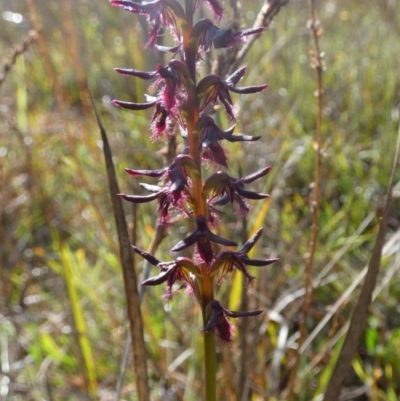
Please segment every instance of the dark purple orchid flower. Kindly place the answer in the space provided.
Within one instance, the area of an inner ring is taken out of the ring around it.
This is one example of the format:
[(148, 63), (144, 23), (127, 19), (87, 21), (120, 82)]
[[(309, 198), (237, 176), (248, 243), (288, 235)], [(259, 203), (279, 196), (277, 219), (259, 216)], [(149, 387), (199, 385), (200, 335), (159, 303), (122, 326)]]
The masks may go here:
[(208, 227), (206, 218), (200, 215), (195, 218), (196, 227), (195, 231), (187, 237), (176, 244), (170, 251), (178, 252), (192, 245), (197, 244), (198, 251), (200, 256), (206, 263), (211, 263), (213, 256), (213, 251), (211, 246), (211, 242), (225, 246), (237, 246), (237, 243), (219, 236), (211, 232), (211, 231)]
[(145, 110), (155, 106), (155, 110), (152, 117), (151, 122), (151, 129), (152, 131), (151, 140), (155, 141), (160, 138), (164, 134), (171, 134), (169, 127), (170, 127), (169, 122), (173, 120), (177, 121), (180, 125), (184, 124), (180, 115), (167, 110), (163, 104), (163, 101), (158, 99), (158, 98), (146, 95), (146, 97), (149, 101), (145, 103), (137, 103), (114, 100), (112, 102), (113, 105), (126, 109), (131, 110)]
[(235, 32), (231, 29), (220, 29), (217, 34), (213, 38), (213, 44), (216, 49), (223, 48), (232, 48), (234, 45), (246, 42), (245, 41), (245, 37), (251, 35), (258, 34), (262, 32), (267, 28), (264, 27), (257, 28), (252, 28), (244, 30), (237, 31)]
[(182, 192), (172, 192), (169, 185), (162, 187), (140, 183), (141, 186), (152, 193), (149, 195), (129, 195), (121, 193), (117, 195), (127, 201), (134, 203), (146, 203), (158, 199), (158, 204), (159, 222), (161, 225), (167, 227), (171, 220), (170, 206), (173, 206), (185, 216), (189, 218), (191, 214), (187, 206), (187, 196)]
[(235, 118), (233, 110), (233, 102), (230, 95), (230, 91), (240, 94), (247, 94), (256, 93), (261, 91), (268, 87), (268, 84), (263, 85), (244, 87), (239, 88), (235, 86), (244, 74), (247, 68), (243, 67), (235, 72), (224, 81), (222, 81), (216, 74), (210, 74), (201, 79), (197, 86), (197, 90), (200, 112), (204, 111), (207, 106), (215, 103), (219, 99), (224, 106), (229, 117), (233, 119)]
[[(172, 221), (171, 216), (186, 217), (195, 223), (194, 230), (172, 248), (172, 252), (179, 252), (193, 246), (191, 258), (178, 257), (170, 261), (160, 261), (153, 255), (133, 245), (133, 250), (157, 269), (155, 275), (143, 281), (142, 286), (153, 286), (166, 283), (165, 298), (171, 299), (175, 289), (179, 286), (193, 293), (201, 305), (205, 317), (204, 332), (213, 332), (226, 344), (232, 340), (233, 327), (228, 319), (258, 315), (263, 311), (234, 312), (225, 308), (216, 300), (210, 300), (208, 289), (218, 278), (218, 285), (225, 276), (236, 268), (244, 275), (250, 284), (254, 279), (248, 266), (267, 266), (278, 259), (251, 259), (250, 252), (262, 234), (261, 228), (236, 252), (237, 243), (213, 233), (222, 213), (219, 207), (231, 203), (239, 203), (239, 212), (246, 214), (249, 210), (248, 200), (267, 199), (269, 194), (248, 190), (245, 186), (257, 179), (266, 176), (271, 168), (267, 167), (248, 176), (235, 178), (222, 171), (213, 171), (208, 179), (202, 179), (202, 162), (209, 160), (227, 170), (228, 160), (221, 141), (237, 142), (258, 140), (261, 136), (233, 135), (235, 126), (222, 130), (208, 114), (216, 102), (223, 105), (231, 121), (235, 118), (231, 92), (239, 94), (252, 94), (264, 90), (268, 85), (237, 87), (246, 72), (246, 67), (240, 68), (225, 79), (213, 74), (205, 76), (196, 83), (198, 71), (196, 63), (211, 49), (231, 48), (245, 41), (246, 36), (261, 34), (263, 27), (242, 30), (222, 29), (214, 25), (215, 20), (221, 20), (223, 15), (222, 0), (109, 0), (111, 4), (133, 13), (146, 16), (150, 24), (150, 38), (146, 46), (164, 53), (172, 53), (172, 57), (166, 65), (157, 65), (152, 72), (133, 69), (115, 68), (118, 73), (150, 81), (153, 96), (145, 95), (144, 103), (137, 103), (113, 100), (114, 105), (130, 110), (145, 110), (155, 107), (151, 121), (152, 140), (179, 130), (186, 144), (185, 150), (167, 167), (153, 170), (137, 169), (125, 169), (133, 177), (144, 176), (159, 179), (158, 185), (139, 183), (147, 191), (147, 195), (136, 195), (118, 194), (122, 199), (135, 203), (142, 203), (158, 200), (159, 223), (166, 225)], [(215, 18), (198, 20), (193, 14), (205, 1), (212, 11)], [(157, 44), (158, 36), (167, 30), (171, 32), (175, 41), (166, 47)], [(205, 336), (205, 340), (214, 337), (213, 333)]]
[(264, 228), (260, 228), (243, 246), (241, 249), (235, 252), (227, 250), (221, 251), (216, 257), (211, 269), (214, 271), (222, 270), (217, 284), (220, 284), (226, 274), (233, 271), (234, 266), (246, 276), (249, 284), (256, 278), (248, 273), (246, 266), (267, 266), (279, 260), (275, 258), (267, 259), (250, 259), (247, 254), (251, 250), (262, 234)]
[(245, 317), (256, 316), (262, 313), (264, 311), (260, 310), (253, 311), (235, 312), (231, 311), (221, 306), (219, 302), (215, 300), (212, 300), (207, 307), (210, 311), (210, 319), (204, 329), (205, 332), (210, 332), (215, 330), (219, 338), (225, 343), (229, 343), (232, 339), (233, 328), (227, 319), (227, 317), (236, 318)]
[(210, 116), (201, 116), (197, 122), (194, 129), (195, 135), (200, 136), (200, 142), (199, 146), (204, 149), (203, 156), (204, 159), (209, 159), (222, 166), (228, 167), (227, 158), (224, 150), (219, 143), (219, 141), (224, 140), (231, 142), (256, 141), (262, 137), (260, 136), (233, 135), (234, 126), (225, 131), (218, 127)]
[(189, 186), (188, 181), (189, 174), (197, 172), (194, 161), (187, 155), (178, 155), (170, 166), (157, 170), (144, 170), (124, 169), (127, 173), (135, 177), (142, 176), (146, 176), (158, 178), (166, 178), (168, 180), (164, 187), (140, 183), (141, 186), (153, 194), (144, 196), (138, 195), (117, 194), (123, 199), (134, 203), (145, 203), (156, 199), (160, 200), (158, 209), (160, 218), (160, 223), (165, 226), (169, 221), (169, 209), (171, 205), (175, 206), (179, 211), (183, 212), (186, 216), (190, 217), (190, 212), (187, 207), (187, 200), (184, 191)]
[(122, 7), (126, 10), (133, 13), (147, 16), (148, 20), (152, 26), (152, 29), (150, 33), (150, 38), (145, 47), (153, 47), (155, 44), (157, 39), (157, 35), (160, 29), (164, 27), (168, 28), (176, 40), (180, 41), (180, 24), (185, 22), (185, 12), (177, 0), (156, 0), (148, 2), (144, 2), (140, 3), (132, 1), (115, 0), (111, 0), (111, 5)]
[(211, 48), (213, 42), (213, 38), (218, 34), (219, 28), (213, 24), (211, 20), (204, 18), (199, 21), (195, 24), (191, 33), (190, 44), (190, 48), (198, 54), (198, 58), (205, 53), (209, 52)]
[(125, 171), (130, 175), (135, 177), (142, 176), (147, 176), (155, 178), (168, 178), (170, 184), (169, 188), (171, 192), (182, 192), (185, 186), (188, 186), (188, 182), (187, 180), (190, 174), (197, 174), (197, 168), (195, 163), (192, 158), (188, 155), (181, 154), (176, 156), (175, 160), (168, 166), (164, 168), (156, 170), (146, 170), (130, 169), (126, 168)]
[(159, 260), (151, 254), (137, 247), (132, 245), (133, 250), (140, 255), (151, 264), (160, 268), (161, 272), (157, 275), (144, 280), (141, 284), (151, 286), (159, 285), (165, 282), (167, 283), (167, 289), (164, 298), (171, 300), (173, 295), (172, 287), (176, 281), (180, 281), (189, 286), (193, 291), (194, 287), (193, 280), (190, 274), (200, 276), (200, 272), (198, 268), (191, 259), (183, 257), (179, 257), (170, 262), (163, 262)]
[(209, 196), (208, 201), (210, 205), (216, 206), (224, 205), (230, 202), (232, 205), (235, 200), (238, 203), (242, 212), (249, 211), (244, 199), (249, 199), (258, 200), (268, 198), (268, 194), (261, 193), (245, 189), (244, 184), (250, 183), (268, 174), (272, 167), (267, 167), (259, 171), (248, 176), (237, 178), (230, 177), (226, 172), (219, 171), (211, 175), (206, 181), (203, 188), (205, 194)]
[(166, 110), (171, 111), (179, 98), (186, 97), (186, 88), (188, 79), (190, 79), (190, 75), (185, 64), (178, 60), (172, 60), (164, 67), (159, 64), (157, 64), (155, 71), (150, 71), (150, 72), (131, 69), (115, 68), (114, 70), (124, 75), (133, 76), (146, 80), (157, 78), (156, 82), (151, 86), (157, 86), (163, 84), (159, 97), (166, 109)]
[(124, 75), (137, 77), (145, 80), (149, 80), (153, 78), (157, 78), (153, 86), (162, 85), (157, 97), (148, 97), (152, 101), (145, 103), (137, 103), (125, 102), (117, 100), (112, 101), (113, 104), (131, 110), (143, 110), (155, 106), (156, 108), (152, 118), (153, 139), (157, 139), (159, 135), (165, 131), (167, 127), (167, 118), (176, 120), (180, 125), (184, 125), (178, 106), (185, 102), (186, 96), (186, 89), (190, 75), (185, 64), (178, 60), (172, 60), (164, 67), (158, 64), (155, 71), (142, 71), (130, 69), (117, 68), (114, 70)]
[(234, 32), (232, 29), (221, 29), (214, 25), (211, 20), (204, 18), (197, 22), (193, 28), (190, 41), (190, 45), (194, 51), (197, 51), (199, 56), (206, 52), (210, 51), (212, 43), (216, 49), (225, 48), (230, 48), (237, 44), (245, 42), (245, 37), (254, 34), (258, 34), (264, 31), (265, 27), (247, 29)]

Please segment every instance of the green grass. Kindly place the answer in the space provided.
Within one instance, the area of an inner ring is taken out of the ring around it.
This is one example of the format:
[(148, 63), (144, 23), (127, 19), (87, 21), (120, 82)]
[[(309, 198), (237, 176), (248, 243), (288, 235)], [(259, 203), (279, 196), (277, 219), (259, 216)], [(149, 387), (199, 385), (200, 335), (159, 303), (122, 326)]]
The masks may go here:
[[(123, 172), (124, 167), (156, 168), (164, 163), (159, 144), (151, 144), (147, 113), (131, 113), (110, 107), (110, 99), (142, 101), (146, 88), (141, 81), (123, 77), (113, 72), (114, 66), (152, 69), (159, 56), (142, 50), (144, 32), (137, 17), (111, 7), (107, 2), (36, 2), (44, 48), (33, 43), (9, 73), (0, 91), (0, 329), (1, 365), (0, 394), (8, 400), (62, 400), (113, 399), (127, 330), (123, 284), (99, 134), (86, 91), (86, 82), (100, 107), (113, 151), (120, 187), (126, 193), (140, 192), (139, 184)], [(304, 285), (305, 256), (310, 236), (311, 215), (308, 200), (314, 176), (316, 100), (316, 74), (309, 66), (310, 34), (305, 25), (310, 16), (304, 3), (292, 1), (278, 15), (273, 25), (255, 44), (244, 63), (249, 66), (244, 85), (267, 82), (271, 86), (260, 94), (241, 98), (237, 132), (263, 136), (256, 146), (229, 145), (231, 171), (235, 176), (240, 169), (247, 174), (268, 164), (274, 167), (268, 179), (253, 188), (272, 193), (272, 202), (254, 204), (247, 231), (264, 226), (263, 244), (256, 250), (258, 256), (281, 258), (278, 264), (250, 272), (258, 277), (249, 294), (249, 307), (270, 311), (246, 324), (248, 343), (248, 360), (251, 367), (249, 400), (283, 400), (302, 297), (288, 301), (281, 310), (276, 308)], [(366, 218), (377, 211), (386, 189), (399, 120), (400, 82), (398, 71), (398, 46), (400, 10), (399, 2), (349, 1), (319, 3), (323, 30), (320, 45), (325, 54), (323, 135), (325, 144), (319, 242), (315, 265), (315, 278), (335, 258), (316, 291), (307, 328), (311, 332), (368, 263), (377, 229), (378, 217), (371, 218), (360, 232), (353, 236)], [(142, 308), (150, 358), (150, 377), (153, 400), (162, 400), (162, 391), (173, 390), (172, 400), (197, 400), (202, 389), (199, 309), (194, 300), (179, 294), (167, 305), (161, 298), (163, 288), (151, 288), (146, 294)], [(346, 392), (368, 383), (370, 400), (395, 400), (400, 396), (398, 350), (400, 346), (398, 301), (400, 294), (397, 239), (382, 262), (381, 290), (371, 309), (371, 316), (346, 386)], [(347, 322), (358, 292), (357, 286), (305, 351), (298, 374), (302, 380), (298, 400), (310, 401), (324, 390), (341, 338), (334, 337)], [(0, 13), (7, 10), (23, 14), (24, 24), (1, 21), (0, 55), (7, 55), (7, 49), (20, 42), (31, 27), (25, 1), (16, 1), (8, 5), (0, 4)], [(221, 400), (235, 400), (236, 380), (226, 372), (237, 372), (241, 351), (238, 339), (219, 355)], [(156, 219), (155, 204), (140, 205), (136, 222), (137, 245), (145, 249), (150, 244)], [(240, 275), (233, 290), (230, 282), (221, 284), (223, 304), (240, 307)], [(169, 250), (188, 226), (176, 223), (156, 254), (168, 260)], [(227, 223), (221, 229), (240, 242), (241, 222), (227, 209)], [(387, 240), (400, 230), (400, 201), (395, 197)], [(121, 399), (136, 401), (131, 367), (129, 363)], [(273, 359), (286, 327), (288, 332), (284, 355), (274, 366)], [(258, 10), (261, 1), (242, 2), (243, 10)], [(192, 354), (169, 369), (178, 357), (192, 348)], [(125, 212), (132, 231), (133, 210), (128, 206)], [(221, 113), (221, 123), (228, 123)], [(139, 272), (143, 263), (137, 260)]]

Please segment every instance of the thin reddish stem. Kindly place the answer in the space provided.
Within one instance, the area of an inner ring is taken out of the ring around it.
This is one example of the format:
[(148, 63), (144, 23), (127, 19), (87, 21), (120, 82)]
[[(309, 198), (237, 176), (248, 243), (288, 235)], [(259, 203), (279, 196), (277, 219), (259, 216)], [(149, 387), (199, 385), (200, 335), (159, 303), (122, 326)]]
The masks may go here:
[(315, 182), (313, 188), (312, 201), (311, 205), (312, 209), (312, 229), (309, 247), (308, 257), (305, 275), (305, 292), (304, 301), (302, 307), (302, 318), (299, 325), (300, 335), (294, 365), (290, 376), (287, 399), (292, 401), (295, 391), (296, 383), (296, 379), (301, 357), (300, 350), (307, 336), (307, 330), (306, 325), (312, 301), (313, 291), (313, 275), (315, 255), (318, 241), (319, 221), (319, 217), (321, 201), (322, 167), (322, 116), (323, 94), (323, 75), (324, 65), (319, 43), (319, 38), (322, 32), (318, 18), (314, 0), (310, 0), (310, 7), (311, 17), (310, 26), (313, 38), (315, 51), (312, 62), (312, 67), (315, 68), (317, 77), (317, 93), (316, 140), (317, 153), (315, 163)]
[[(186, 121), (189, 150), (191, 156), (195, 162), (197, 167), (197, 175), (193, 176), (192, 181), (192, 188), (194, 207), (194, 215), (197, 216), (201, 215), (207, 217), (207, 206), (205, 197), (203, 194), (203, 185), (201, 171), (201, 151), (199, 145), (200, 138), (196, 138), (194, 134), (194, 128), (196, 123), (199, 118), (199, 111), (196, 88), (196, 55), (197, 49), (190, 48), (190, 40), (193, 24), (193, 0), (185, 0), (186, 22), (186, 26), (183, 33), (183, 48), (186, 65), (191, 75), (193, 84), (188, 88), (187, 115)], [(210, 401), (216, 401), (216, 357), (215, 336), (213, 332), (204, 333), (204, 358), (205, 380), (205, 400)], [(205, 327), (210, 316), (207, 316), (207, 306), (214, 298), (214, 284), (207, 265), (202, 269), (201, 294), (201, 303), (204, 327)]]

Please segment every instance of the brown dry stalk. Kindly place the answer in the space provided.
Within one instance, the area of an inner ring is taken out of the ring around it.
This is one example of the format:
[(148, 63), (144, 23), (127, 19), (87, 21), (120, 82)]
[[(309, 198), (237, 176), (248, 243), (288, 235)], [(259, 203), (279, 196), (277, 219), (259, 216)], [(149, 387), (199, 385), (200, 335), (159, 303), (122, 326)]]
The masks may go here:
[(112, 159), (111, 151), (105, 130), (101, 122), (96, 108), (92, 98), (92, 102), (103, 143), (103, 148), (106, 165), (107, 175), (118, 237), (120, 256), (125, 288), (125, 293), (127, 304), (128, 319), (130, 324), (130, 333), (132, 341), (132, 349), (136, 386), (138, 401), (150, 401), (150, 394), (148, 386), (147, 363), (147, 356), (143, 333), (143, 325), (140, 308), (140, 302), (137, 282), (136, 271), (132, 254), (128, 231), (121, 199), (116, 194), (120, 193)]
[(300, 331), (300, 335), (293, 368), (290, 374), (290, 378), (288, 388), (288, 400), (291, 400), (295, 391), (297, 373), (299, 366), (301, 355), (300, 350), (306, 338), (307, 334), (306, 324), (312, 300), (313, 290), (313, 279), (314, 261), (318, 238), (319, 224), (319, 215), (321, 200), (322, 170), (322, 124), (323, 82), (323, 75), (324, 67), (323, 56), (320, 49), (319, 39), (322, 34), (322, 29), (318, 17), (315, 5), (315, 0), (310, 0), (310, 7), (311, 19), (309, 23), (314, 43), (314, 48), (311, 52), (312, 61), (310, 66), (316, 70), (317, 82), (317, 90), (316, 94), (317, 100), (316, 133), (316, 147), (317, 153), (315, 171), (315, 182), (313, 185), (313, 191), (311, 204), (312, 214), (312, 229), (309, 247), (307, 264), (305, 274), (305, 293), (302, 308), (302, 318), (299, 325)]
[(38, 38), (38, 34), (36, 30), (31, 30), (28, 34), (24, 39), (20, 45), (15, 46), (12, 50), (8, 60), (4, 62), (4, 63), (0, 68), (0, 89), (5, 80), (12, 68), (15, 64), (18, 56), (21, 55), (27, 51), (33, 42), (35, 42)]
[[(132, 337), (129, 331), (124, 347), (123, 356), (121, 361), (118, 378), (117, 380), (114, 400), (119, 401), (121, 394), (130, 352), (132, 344)], [(166, 233), (165, 227), (158, 225), (157, 226), (154, 233), (149, 247), (147, 250), (148, 253), (154, 254), (165, 237)], [(148, 278), (150, 269), (150, 264), (145, 260), (141, 281), (143, 281)], [(139, 302), (142, 303), (144, 294), (146, 287), (141, 285), (139, 292)], [(134, 240), (131, 242), (136, 243), (136, 241)]]
[(358, 349), (358, 345), (367, 320), (369, 307), (371, 303), (373, 294), (380, 268), (380, 262), (386, 233), (389, 214), (391, 207), (393, 184), (397, 165), (399, 161), (400, 145), (400, 126), (399, 126), (396, 149), (390, 176), (386, 198), (376, 240), (362, 289), (350, 321), (350, 325), (341, 351), (325, 393), (323, 401), (338, 401), (342, 387), (351, 365), (351, 363)]
[[(115, 401), (119, 401), (125, 376), (129, 353), (131, 347), (132, 339), (130, 333), (129, 333), (126, 340), (123, 353), (122, 361), (121, 361), (119, 373), (116, 385), (115, 396)], [(157, 224), (150, 244), (147, 250), (148, 253), (154, 254), (167, 234), (164, 226)], [(168, 136), (167, 145), (161, 152), (166, 160), (166, 165), (171, 164), (176, 155), (176, 135), (173, 135), (169, 137)], [(144, 263), (141, 282), (148, 278), (150, 269), (150, 265), (146, 260)], [(134, 226), (132, 230), (132, 243), (136, 245), (136, 219), (134, 216)], [(146, 287), (147, 286), (141, 286), (139, 292), (139, 302), (142, 303)], [(137, 211), (137, 204), (133, 204), (133, 214), (136, 215)]]

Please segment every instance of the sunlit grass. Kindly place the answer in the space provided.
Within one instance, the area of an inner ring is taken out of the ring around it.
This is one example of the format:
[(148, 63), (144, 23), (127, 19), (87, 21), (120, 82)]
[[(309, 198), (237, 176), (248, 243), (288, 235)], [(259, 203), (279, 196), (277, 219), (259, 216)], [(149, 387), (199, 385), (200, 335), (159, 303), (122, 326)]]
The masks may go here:
[[(35, 2), (50, 68), (36, 44), (16, 64), (0, 90), (0, 182), (1, 348), (8, 361), (2, 359), (2, 373), (11, 379), (0, 388), (11, 400), (44, 399), (52, 392), (54, 399), (83, 400), (96, 381), (97, 398), (108, 401), (114, 392), (127, 331), (122, 280), (100, 139), (83, 87), (87, 84), (101, 109), (113, 151), (121, 190), (130, 194), (141, 190), (136, 181), (123, 172), (125, 167), (156, 168), (164, 160), (150, 140), (147, 114), (123, 112), (110, 106), (110, 99), (143, 101), (144, 83), (112, 72), (114, 67), (152, 68), (159, 55), (141, 52), (145, 33), (138, 17), (116, 12), (107, 3), (72, 2), (72, 19), (68, 20), (65, 2)], [(264, 226), (265, 239), (257, 254), (279, 256), (280, 262), (270, 268), (251, 272), (258, 277), (248, 300), (252, 306), (276, 312), (263, 314), (248, 331), (252, 400), (280, 399), (288, 372), (301, 298), (296, 298), (277, 311), (288, 296), (303, 288), (303, 275), (311, 222), (308, 197), (314, 174), (315, 76), (309, 65), (308, 10), (302, 2), (293, 1), (279, 13), (273, 26), (256, 43), (247, 58), (246, 85), (267, 82), (271, 86), (258, 97), (247, 96), (240, 105), (238, 132), (263, 136), (256, 147), (229, 146), (232, 173), (250, 173), (269, 163), (274, 168), (260, 190), (272, 193), (271, 203), (255, 203), (247, 231)], [(378, 220), (372, 216), (360, 233), (354, 234), (366, 218), (378, 209), (387, 183), (399, 118), (400, 82), (398, 71), (398, 50), (399, 3), (392, 8), (385, 2), (338, 1), (321, 3), (320, 16), (324, 30), (321, 42), (327, 67), (324, 77), (324, 174), (319, 241), (316, 258), (316, 277), (337, 257), (316, 291), (309, 327), (310, 333), (368, 262)], [(161, 400), (162, 392), (172, 388), (178, 399), (193, 400), (202, 391), (202, 382), (198, 375), (201, 358), (197, 336), (201, 329), (196, 303), (179, 295), (167, 305), (161, 298), (162, 288), (149, 289), (142, 308), (150, 357), (150, 377), (154, 400)], [(378, 399), (393, 400), (400, 395), (398, 352), (400, 345), (398, 299), (400, 295), (400, 281), (394, 273), (371, 309), (371, 319), (349, 378), (349, 387), (368, 383)], [(300, 399), (308, 401), (322, 392), (340, 341), (328, 345), (349, 317), (356, 289), (310, 345), (298, 374), (304, 378)], [(26, 22), (19, 25), (2, 20), (0, 54), (21, 40), (31, 27), (25, 2), (15, 0), (12, 11), (22, 14)], [(226, 353), (220, 355), (223, 400), (236, 400), (227, 370), (239, 362), (240, 344), (236, 340)], [(154, 232), (155, 205), (140, 205), (137, 218), (138, 247), (147, 248)], [(225, 303), (240, 309), (240, 278), (231, 292), (231, 283), (221, 284)], [(227, 209), (229, 223), (220, 229), (231, 231), (240, 243), (242, 226), (234, 213)], [(135, 400), (131, 368), (129, 363), (122, 398)], [(399, 227), (399, 202), (396, 198), (391, 216), (388, 240)], [(277, 366), (271, 362), (287, 327), (287, 348)], [(168, 258), (173, 240), (167, 236), (156, 254)], [(394, 253), (383, 262), (382, 277), (397, 264)], [(178, 235), (189, 227), (180, 222), (170, 229)], [(258, 2), (242, 2), (242, 7), (257, 10)], [(80, 322), (81, 337), (75, 330), (73, 317)], [(178, 363), (173, 363), (192, 348), (192, 354)], [(126, 207), (127, 220), (132, 225), (132, 210)], [(49, 68), (53, 71), (57, 82), (50, 81)], [(221, 113), (220, 122), (225, 127), (229, 124)], [(75, 40), (79, 52), (72, 51)]]

